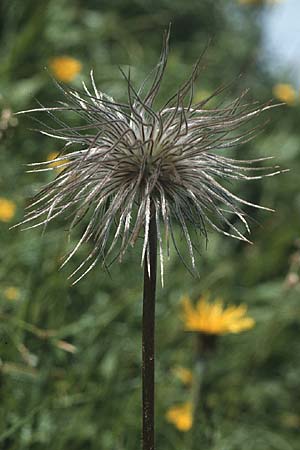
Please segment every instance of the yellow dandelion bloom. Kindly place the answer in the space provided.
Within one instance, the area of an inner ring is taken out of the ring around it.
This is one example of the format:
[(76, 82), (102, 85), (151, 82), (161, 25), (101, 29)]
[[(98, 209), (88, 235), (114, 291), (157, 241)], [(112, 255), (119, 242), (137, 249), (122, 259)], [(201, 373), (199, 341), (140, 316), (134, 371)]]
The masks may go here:
[(289, 428), (299, 429), (300, 427), (300, 416), (298, 415), (287, 413), (286, 413), (281, 416), (281, 422), (284, 427)]
[(230, 333), (238, 333), (253, 328), (255, 324), (254, 320), (246, 315), (247, 309), (246, 305), (235, 306), (231, 306), (224, 308), (222, 299), (217, 299), (214, 303), (209, 303), (206, 297), (201, 296), (194, 308), (189, 297), (184, 297), (182, 302), (183, 306), (183, 317), (184, 327), (186, 331), (192, 331), (215, 335), (220, 335)]
[(20, 296), (20, 291), (18, 288), (11, 286), (4, 289), (4, 295), (6, 299), (10, 301), (14, 301), (18, 299)]
[(72, 81), (81, 70), (83, 65), (78, 60), (68, 56), (62, 56), (53, 58), (49, 61), (49, 66), (54, 76), (59, 80), (64, 82), (68, 82)]
[(208, 90), (200, 89), (196, 91), (194, 95), (193, 102), (196, 103), (200, 102), (208, 98), (211, 94)]
[(174, 406), (169, 408), (166, 414), (166, 418), (168, 422), (172, 423), (177, 429), (183, 432), (187, 432), (191, 429), (193, 421), (192, 412), (192, 406), (191, 402), (186, 402), (186, 403), (179, 405)]
[[(49, 161), (49, 167), (58, 168), (56, 169), (61, 170), (63, 169), (62, 165), (68, 162), (68, 159), (64, 159), (59, 161), (53, 161), (54, 160), (58, 157), (59, 157), (59, 153), (57, 152), (50, 152), (47, 156), (47, 161)], [(51, 162), (52, 160), (53, 162)]]
[(1, 197), (0, 198), (0, 221), (4, 222), (8, 222), (14, 217), (16, 210), (16, 204), (13, 202), (5, 198)]
[(193, 381), (193, 374), (191, 370), (184, 367), (178, 366), (179, 367), (175, 367), (173, 370), (174, 375), (185, 385), (191, 385)]
[(291, 105), (295, 104), (297, 95), (295, 90), (290, 84), (284, 83), (278, 83), (280, 84), (276, 84), (273, 88), (273, 94), (277, 99), (286, 103), (289, 105)]

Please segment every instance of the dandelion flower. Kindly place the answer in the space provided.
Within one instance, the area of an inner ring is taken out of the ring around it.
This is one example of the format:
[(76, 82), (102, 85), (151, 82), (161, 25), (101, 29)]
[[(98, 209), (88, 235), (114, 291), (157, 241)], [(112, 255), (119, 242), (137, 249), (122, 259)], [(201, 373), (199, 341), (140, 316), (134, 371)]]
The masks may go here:
[(280, 420), (282, 425), (287, 428), (296, 429), (300, 429), (300, 416), (295, 414), (287, 413), (285, 413), (281, 415)]
[(14, 301), (18, 299), (20, 296), (20, 290), (17, 288), (13, 286), (10, 286), (4, 289), (4, 295), (6, 299), (10, 301)]
[(53, 74), (57, 80), (64, 82), (68, 82), (72, 81), (81, 70), (83, 65), (77, 59), (67, 56), (62, 56), (53, 58), (49, 61), (49, 66)]
[(183, 432), (186, 432), (190, 430), (192, 426), (193, 421), (192, 418), (192, 403), (190, 402), (186, 402), (186, 403), (179, 405), (174, 406), (168, 409), (166, 416), (167, 421), (173, 424), (179, 430)]
[(179, 367), (175, 367), (173, 370), (174, 375), (185, 385), (191, 385), (193, 381), (193, 374), (191, 370), (184, 367), (178, 366)]
[(0, 197), (0, 221), (5, 222), (9, 222), (14, 217), (16, 210), (16, 204), (10, 200), (6, 199), (7, 198)]
[(229, 333), (238, 333), (253, 328), (256, 322), (250, 317), (246, 316), (247, 308), (245, 305), (224, 307), (222, 300), (218, 299), (214, 303), (209, 303), (206, 297), (202, 295), (194, 308), (189, 297), (184, 297), (182, 304), (183, 304), (183, 317), (184, 327), (186, 331), (191, 331), (213, 335), (221, 335)]
[[(99, 260), (107, 267), (114, 260), (122, 260), (128, 248), (135, 245), (140, 236), (142, 240), (141, 261), (143, 265), (149, 250), (149, 231), (151, 219), (155, 222), (160, 258), (160, 272), (163, 279), (163, 239), (168, 253), (171, 241), (179, 253), (174, 231), (175, 222), (180, 226), (189, 251), (192, 270), (196, 271), (195, 265), (193, 232), (207, 238), (207, 227), (243, 241), (250, 242), (237, 222), (249, 232), (246, 213), (242, 210), (242, 206), (269, 209), (242, 199), (227, 189), (225, 183), (240, 180), (254, 180), (279, 173), (278, 169), (266, 169), (258, 166), (265, 158), (253, 160), (235, 160), (222, 155), (222, 151), (249, 141), (257, 132), (256, 128), (236, 131), (271, 105), (243, 104), (244, 92), (236, 99), (221, 107), (210, 109), (207, 104), (225, 88), (219, 88), (212, 96), (193, 104), (194, 83), (200, 72), (200, 60), (195, 66), (188, 80), (158, 109), (155, 105), (167, 63), (169, 34), (167, 33), (158, 66), (137, 90), (133, 85), (130, 76), (122, 72), (127, 84), (128, 103), (120, 103), (102, 92), (97, 88), (91, 71), (91, 89), (84, 83), (81, 91), (58, 86), (66, 100), (54, 107), (43, 107), (23, 112), (46, 111), (58, 125), (54, 128), (46, 127), (41, 133), (63, 141), (65, 145), (61, 155), (53, 161), (65, 166), (62, 171), (35, 196), (22, 224), (29, 223), (29, 228), (47, 224), (58, 216), (67, 213), (74, 218), (70, 224), (70, 231), (84, 219), (85, 228), (79, 241), (66, 257), (63, 266), (74, 255), (83, 243), (91, 242), (92, 246), (89, 254), (70, 276), (75, 278), (74, 284), (93, 268)], [(83, 119), (83, 125), (75, 127), (69, 126), (59, 114), (72, 111)], [(46, 162), (32, 164), (33, 170), (54, 170)]]
[(196, 91), (194, 95), (193, 101), (196, 103), (206, 99), (211, 95), (211, 92), (207, 91), (209, 90), (202, 89), (200, 89)]
[(278, 83), (280, 84), (276, 84), (273, 88), (273, 93), (274, 95), (277, 99), (286, 103), (289, 105), (294, 105), (296, 101), (296, 92), (294, 88), (289, 84), (285, 83)]
[(63, 166), (68, 163), (68, 161), (67, 159), (63, 159), (58, 161), (55, 159), (59, 157), (59, 153), (57, 152), (50, 152), (47, 156), (47, 161), (49, 161), (49, 165), (47, 166), (55, 168), (58, 170), (63, 170)]

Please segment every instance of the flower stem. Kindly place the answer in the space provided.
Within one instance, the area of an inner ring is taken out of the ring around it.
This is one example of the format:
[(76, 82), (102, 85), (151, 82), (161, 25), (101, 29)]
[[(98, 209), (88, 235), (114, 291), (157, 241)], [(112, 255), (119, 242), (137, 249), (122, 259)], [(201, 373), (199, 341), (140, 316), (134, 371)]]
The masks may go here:
[(157, 235), (155, 215), (152, 207), (149, 229), (149, 251), (145, 259), (144, 268), (143, 314), (142, 323), (142, 407), (143, 411), (142, 440), (142, 446), (143, 450), (154, 450), (154, 378), (155, 334), (155, 308), (156, 286), (157, 247)]
[(196, 336), (196, 349), (194, 397), (193, 402), (194, 406), (193, 417), (192, 442), (191, 449), (198, 449), (200, 445), (209, 448), (213, 447), (213, 442), (214, 430), (211, 410), (208, 404), (208, 393), (207, 391), (208, 387), (204, 380), (207, 378), (209, 367), (209, 362), (211, 357), (215, 351), (217, 342), (215, 335), (208, 335), (197, 333)]

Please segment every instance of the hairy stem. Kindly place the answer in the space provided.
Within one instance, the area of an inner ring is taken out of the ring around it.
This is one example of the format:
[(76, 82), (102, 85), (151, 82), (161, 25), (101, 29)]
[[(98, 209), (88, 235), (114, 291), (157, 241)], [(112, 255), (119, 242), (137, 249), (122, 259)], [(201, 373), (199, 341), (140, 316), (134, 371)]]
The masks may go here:
[(155, 334), (155, 307), (156, 285), (157, 246), (157, 234), (155, 216), (152, 208), (149, 230), (149, 251), (145, 260), (144, 271), (143, 311), (142, 328), (142, 407), (143, 411), (142, 440), (142, 446), (143, 450), (154, 450), (154, 378)]

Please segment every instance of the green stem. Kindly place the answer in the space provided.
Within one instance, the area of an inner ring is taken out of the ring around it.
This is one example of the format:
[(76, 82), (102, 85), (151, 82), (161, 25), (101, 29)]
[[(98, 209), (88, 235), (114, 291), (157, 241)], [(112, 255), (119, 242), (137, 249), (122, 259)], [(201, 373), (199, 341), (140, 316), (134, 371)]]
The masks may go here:
[(212, 421), (211, 412), (207, 402), (207, 396), (208, 392), (206, 392), (205, 387), (204, 378), (206, 377), (208, 369), (208, 363), (210, 358), (214, 352), (216, 347), (216, 336), (197, 333), (196, 338), (196, 352), (195, 371), (193, 403), (193, 418), (192, 441), (191, 449), (198, 449), (200, 444), (205, 447), (210, 448), (213, 443), (213, 433), (214, 433)]

